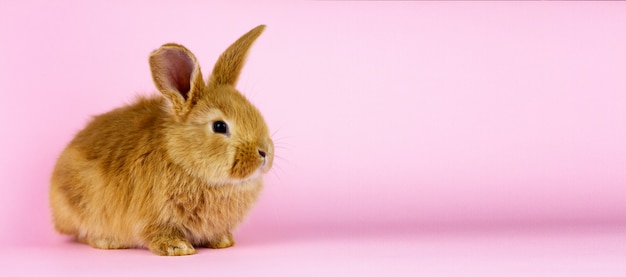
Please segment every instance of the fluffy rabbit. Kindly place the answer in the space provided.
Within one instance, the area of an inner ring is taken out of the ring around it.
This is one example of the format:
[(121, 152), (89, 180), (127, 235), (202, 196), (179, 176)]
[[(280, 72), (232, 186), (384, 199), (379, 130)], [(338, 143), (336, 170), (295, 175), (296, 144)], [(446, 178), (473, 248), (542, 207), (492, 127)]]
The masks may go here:
[(191, 52), (181, 45), (167, 44), (151, 53), (149, 61), (154, 83), (162, 95), (140, 98), (134, 103), (95, 117), (67, 146), (58, 159), (51, 178), (50, 201), (55, 228), (58, 232), (75, 236), (78, 241), (103, 249), (146, 247), (157, 255), (187, 255), (196, 253), (195, 247), (225, 248), (235, 244), (231, 232), (242, 220), (255, 201), (262, 187), (262, 175), (270, 170), (273, 160), (274, 146), (262, 115), (235, 87), (248, 50), (266, 27), (262, 25), (251, 30), (236, 41), (219, 57), (207, 82), (204, 82), (197, 60)]

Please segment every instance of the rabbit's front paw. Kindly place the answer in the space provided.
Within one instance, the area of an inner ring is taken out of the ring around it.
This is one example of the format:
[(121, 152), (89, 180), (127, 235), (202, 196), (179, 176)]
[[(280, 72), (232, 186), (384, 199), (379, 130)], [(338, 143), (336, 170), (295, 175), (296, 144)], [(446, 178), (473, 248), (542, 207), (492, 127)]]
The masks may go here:
[(165, 237), (157, 239), (151, 243), (148, 247), (150, 251), (158, 255), (163, 256), (178, 256), (195, 254), (197, 252), (190, 243), (186, 239), (180, 238), (169, 238)]

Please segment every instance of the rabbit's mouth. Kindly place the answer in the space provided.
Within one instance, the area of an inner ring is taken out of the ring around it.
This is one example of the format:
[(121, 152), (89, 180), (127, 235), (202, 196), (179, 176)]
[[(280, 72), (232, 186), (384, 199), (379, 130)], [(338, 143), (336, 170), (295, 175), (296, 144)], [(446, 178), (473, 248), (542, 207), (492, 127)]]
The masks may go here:
[(241, 147), (236, 153), (230, 169), (230, 175), (232, 179), (247, 180), (261, 177), (263, 174), (268, 172), (272, 164), (273, 153), (270, 151), (266, 151), (265, 148), (247, 147)]
[(260, 178), (270, 170), (271, 166), (271, 160), (266, 157), (263, 157), (260, 166), (259, 166), (254, 170), (252, 172), (248, 177), (243, 178), (243, 181), (249, 181), (255, 179)]
[(263, 165), (264, 161), (258, 160), (253, 162), (251, 161), (235, 161), (230, 171), (231, 178), (239, 180), (247, 180), (257, 178), (262, 174), (261, 169), (265, 166)]

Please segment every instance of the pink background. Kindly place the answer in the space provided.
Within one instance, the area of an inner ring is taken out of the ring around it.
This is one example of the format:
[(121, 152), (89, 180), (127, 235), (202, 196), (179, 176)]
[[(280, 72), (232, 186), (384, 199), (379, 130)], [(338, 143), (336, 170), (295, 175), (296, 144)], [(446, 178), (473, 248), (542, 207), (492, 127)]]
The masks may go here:
[[(607, 273), (624, 274), (626, 251), (626, 118), (626, 4), (621, 2), (291, 2), (123, 1), (94, 2), (78, 1), (1, 1), (0, 6), (0, 131), (0, 227), (4, 271), (28, 273), (112, 273), (118, 264), (130, 274), (156, 269), (156, 273), (194, 273), (210, 264), (212, 272), (272, 275), (316, 275), (440, 274), (519, 275)], [(239, 36), (259, 23), (269, 25), (251, 52), (238, 87), (263, 113), (274, 132), (278, 158), (259, 203), (237, 234), (238, 246), (222, 251), (202, 250), (199, 255), (173, 260), (154, 257), (146, 250), (100, 251), (72, 243), (52, 231), (47, 201), (48, 179), (58, 153), (90, 117), (131, 101), (136, 94), (154, 93), (147, 61), (149, 52), (167, 42), (181, 42), (193, 51), (207, 73), (218, 55)]]

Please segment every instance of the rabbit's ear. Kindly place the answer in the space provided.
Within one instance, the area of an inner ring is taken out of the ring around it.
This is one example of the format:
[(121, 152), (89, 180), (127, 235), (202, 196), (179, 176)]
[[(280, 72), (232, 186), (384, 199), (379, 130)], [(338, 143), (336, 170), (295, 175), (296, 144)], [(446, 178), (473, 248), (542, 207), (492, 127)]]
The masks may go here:
[(224, 85), (235, 86), (241, 71), (249, 49), (253, 43), (265, 29), (265, 25), (260, 25), (245, 34), (236, 41), (225, 50), (218, 59), (214, 67), (208, 83), (209, 85), (214, 87)]
[(165, 44), (150, 55), (149, 61), (152, 74), (153, 80), (158, 90), (162, 93), (172, 102), (175, 113), (182, 116), (186, 114), (189, 110), (197, 101), (203, 91), (205, 86), (198, 63), (194, 55), (182, 45), (174, 44)]

